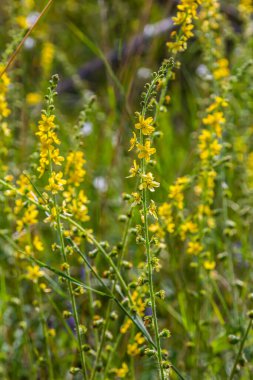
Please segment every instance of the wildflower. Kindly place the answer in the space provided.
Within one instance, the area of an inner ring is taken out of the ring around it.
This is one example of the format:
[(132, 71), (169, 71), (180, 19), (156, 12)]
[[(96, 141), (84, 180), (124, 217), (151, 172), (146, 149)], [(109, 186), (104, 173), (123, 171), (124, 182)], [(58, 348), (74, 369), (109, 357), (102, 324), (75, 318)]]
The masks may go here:
[(143, 159), (143, 158), (148, 162), (150, 160), (150, 156), (154, 154), (156, 151), (156, 149), (155, 148), (151, 148), (151, 142), (150, 140), (146, 140), (144, 145), (142, 145), (138, 143), (137, 146), (138, 150), (140, 151), (138, 155), (138, 158)]
[(151, 135), (155, 129), (152, 125), (153, 123), (153, 118), (151, 117), (146, 118), (148, 119), (143, 118), (145, 117), (139, 114), (139, 122), (135, 124), (135, 128), (141, 130), (142, 134), (145, 135)]
[(228, 60), (225, 58), (220, 58), (217, 62), (217, 67), (214, 71), (213, 74), (216, 80), (217, 80), (228, 77), (230, 75), (229, 64)]
[(135, 336), (134, 340), (136, 341), (138, 345), (142, 345), (145, 341), (145, 339), (139, 331)]
[(198, 255), (203, 249), (203, 247), (199, 242), (195, 241), (190, 241), (188, 244), (187, 249), (187, 253), (189, 254)]
[(64, 159), (61, 155), (60, 157), (60, 152), (58, 148), (57, 149), (53, 149), (50, 153), (50, 157), (55, 164), (57, 165), (61, 165), (61, 162), (65, 161), (64, 160)]
[(205, 260), (203, 264), (204, 268), (209, 271), (213, 270), (213, 268), (214, 270), (216, 266), (216, 262), (214, 261)]
[(139, 189), (142, 190), (146, 188), (152, 192), (154, 192), (156, 187), (158, 187), (161, 185), (158, 182), (154, 181), (154, 178), (152, 173), (150, 172), (146, 174), (144, 174), (141, 176), (142, 180), (141, 184), (139, 185)]
[(44, 188), (47, 190), (52, 192), (52, 194), (56, 194), (60, 191), (62, 191), (64, 190), (63, 186), (68, 182), (64, 179), (62, 179), (63, 175), (62, 171), (57, 173), (53, 171), (50, 178), (49, 179), (49, 184)]
[(197, 11), (198, 5), (202, 2), (199, 0), (182, 0), (177, 6), (177, 12), (176, 16), (172, 18), (175, 25), (181, 25), (180, 33), (173, 31), (170, 36), (175, 40), (170, 42), (167, 42), (167, 46), (172, 53), (175, 54), (185, 51), (187, 47), (187, 42), (193, 35), (193, 30), (194, 28), (193, 23), (193, 19), (197, 19)]
[(49, 223), (54, 224), (56, 222), (57, 218), (57, 211), (55, 207), (52, 207), (51, 210), (51, 212), (44, 220), (45, 223)]
[(65, 175), (68, 177), (67, 182), (68, 184), (73, 185), (77, 187), (82, 183), (86, 172), (84, 168), (85, 161), (84, 157), (84, 153), (81, 151), (75, 151), (69, 153), (66, 159)]
[(152, 199), (151, 201), (148, 209), (149, 214), (151, 215), (156, 219), (158, 219), (157, 214), (157, 208), (155, 203)]
[(48, 116), (44, 114), (41, 115), (41, 120), (39, 122), (39, 128), (38, 126), (39, 132), (35, 133), (40, 136), (42, 135), (41, 132), (48, 132), (54, 129), (55, 127), (54, 121), (55, 117), (55, 115), (52, 115)]
[(133, 167), (129, 169), (130, 174), (127, 178), (135, 177), (137, 174), (139, 170), (139, 166), (136, 162), (136, 160), (134, 160), (133, 163)]
[(33, 244), (36, 250), (39, 251), (43, 251), (44, 247), (43, 244), (38, 235), (36, 235), (33, 240)]
[(137, 343), (135, 342), (131, 344), (128, 344), (127, 347), (127, 352), (129, 356), (135, 356), (139, 354), (140, 352), (140, 350)]
[(127, 374), (129, 371), (127, 364), (124, 361), (121, 368), (116, 370), (116, 372), (115, 372), (117, 377), (121, 378), (125, 378)]
[(196, 233), (198, 231), (198, 227), (196, 223), (195, 223), (190, 220), (183, 223), (180, 226), (180, 236), (182, 240), (186, 240), (185, 239), (187, 232), (194, 233)]
[(176, 181), (176, 183), (175, 184), (170, 186), (169, 191), (168, 197), (173, 200), (174, 204), (178, 207), (178, 209), (182, 210), (183, 208), (184, 195), (183, 192), (186, 186), (189, 182), (189, 178), (187, 177), (179, 177)]
[(127, 330), (128, 331), (132, 324), (132, 321), (130, 319), (126, 319), (128, 320), (121, 326), (120, 331), (121, 334), (126, 334)]
[(40, 94), (35, 92), (32, 92), (27, 94), (26, 99), (27, 104), (31, 105), (32, 106), (36, 105), (41, 102), (42, 99)]
[(8, 117), (11, 111), (10, 110), (8, 107), (8, 104), (5, 98), (4, 94), (1, 94), (0, 92), (0, 117), (4, 118)]
[(41, 61), (41, 66), (45, 76), (47, 76), (50, 71), (52, 64), (54, 56), (55, 50), (55, 48), (53, 44), (47, 41), (43, 45), (41, 53), (41, 58), (40, 63)]
[(133, 132), (133, 135), (131, 139), (130, 140), (130, 147), (128, 151), (130, 151), (135, 147), (137, 142), (137, 138), (135, 132)]
[(41, 268), (37, 265), (33, 266), (28, 266), (27, 271), (26, 278), (34, 282), (35, 283), (37, 282), (39, 278), (43, 276), (45, 274), (39, 269)]
[(17, 220), (17, 231), (21, 231), (25, 226), (30, 226), (37, 223), (38, 221), (37, 216), (38, 218), (38, 210), (37, 210), (35, 205), (33, 204), (32, 204), (28, 206), (28, 207), (25, 211), (23, 217), (19, 220)]
[(136, 206), (138, 204), (140, 204), (142, 199), (141, 200), (141, 196), (140, 193), (134, 192), (132, 193), (133, 199), (132, 205), (133, 207)]

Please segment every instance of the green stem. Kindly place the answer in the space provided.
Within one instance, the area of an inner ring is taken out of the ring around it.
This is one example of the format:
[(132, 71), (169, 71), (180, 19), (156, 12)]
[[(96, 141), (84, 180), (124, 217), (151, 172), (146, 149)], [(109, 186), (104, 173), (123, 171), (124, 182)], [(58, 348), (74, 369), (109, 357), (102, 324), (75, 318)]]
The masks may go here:
[(39, 288), (37, 283), (36, 282), (35, 287), (36, 292), (38, 299), (39, 307), (39, 311), (40, 319), (43, 331), (44, 338), (45, 348), (46, 359), (48, 367), (48, 372), (49, 378), (50, 380), (54, 380), (54, 375), (52, 361), (50, 351), (49, 343), (49, 339), (46, 321), (44, 313), (42, 307), (42, 303), (41, 292)]
[(236, 357), (231, 373), (229, 377), (229, 380), (232, 380), (235, 374), (236, 368), (237, 365), (241, 355), (245, 342), (252, 326), (252, 319), (250, 319), (249, 323), (243, 338), (240, 345), (239, 350)]
[[(92, 372), (91, 380), (93, 380), (95, 377), (97, 369), (97, 365), (100, 359), (106, 335), (106, 332), (109, 326), (111, 309), (112, 302), (110, 300), (107, 309), (105, 319), (105, 323), (103, 327), (100, 344), (97, 353), (95, 361), (93, 373)], [(131, 222), (131, 217), (129, 217), (125, 228), (124, 233), (122, 244), (122, 248), (121, 253), (117, 261), (117, 266), (119, 273), (120, 273), (122, 262), (124, 255), (127, 243), (127, 241), (128, 233)], [(115, 289), (116, 285), (116, 281), (114, 281), (111, 289), (111, 293), (114, 294)], [(129, 300), (131, 300), (131, 296), (130, 294)]]
[(149, 290), (153, 316), (155, 336), (155, 341), (156, 341), (158, 361), (159, 367), (160, 379), (164, 380), (164, 373), (162, 365), (162, 360), (161, 345), (159, 335), (158, 321), (157, 317), (156, 306), (155, 296), (154, 292), (153, 277), (152, 258), (150, 250), (150, 245), (148, 228), (147, 213), (147, 192), (145, 188), (142, 193), (143, 193), (143, 201), (144, 221), (145, 243), (147, 259), (148, 269)]
[[(88, 380), (87, 374), (86, 367), (84, 352), (82, 348), (82, 336), (81, 338), (79, 319), (77, 309), (75, 297), (74, 295), (72, 283), (69, 280), (67, 281), (68, 285), (69, 292), (71, 299), (71, 301), (73, 312), (75, 322), (78, 341), (80, 358), (81, 358), (81, 363), (83, 372), (84, 380)], [(57, 228), (60, 240), (61, 252), (63, 258), (66, 263), (68, 263), (67, 261), (67, 257), (65, 251), (65, 246), (61, 227), (60, 218), (58, 211), (57, 212)], [(70, 272), (68, 268), (67, 271), (68, 277), (70, 274)]]

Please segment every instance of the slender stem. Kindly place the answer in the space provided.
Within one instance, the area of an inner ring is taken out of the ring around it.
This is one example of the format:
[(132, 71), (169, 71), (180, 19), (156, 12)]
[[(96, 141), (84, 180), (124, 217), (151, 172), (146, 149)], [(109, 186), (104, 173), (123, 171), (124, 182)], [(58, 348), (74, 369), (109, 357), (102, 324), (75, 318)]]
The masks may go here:
[[(80, 356), (84, 379), (88, 379), (87, 375), (85, 359), (84, 352), (82, 348), (82, 339), (80, 329), (79, 319), (77, 309), (75, 297), (74, 295), (72, 283), (68, 280), (68, 286), (69, 292), (71, 299), (71, 301), (74, 317), (75, 322), (78, 341), (79, 349)], [(57, 212), (57, 228), (60, 240), (61, 252), (63, 258), (66, 263), (67, 263), (67, 257), (65, 251), (65, 246), (61, 227), (60, 218), (58, 211)], [(70, 275), (70, 272), (68, 268), (67, 270), (67, 274)]]
[(249, 323), (243, 338), (240, 345), (239, 350), (235, 359), (233, 367), (231, 373), (229, 377), (229, 380), (232, 380), (235, 374), (236, 368), (237, 365), (241, 355), (245, 342), (252, 326), (252, 319), (250, 319)]
[(43, 306), (42, 305), (41, 292), (37, 283), (36, 282), (35, 287), (36, 292), (38, 299), (39, 307), (39, 311), (40, 319), (43, 331), (45, 347), (46, 361), (47, 361), (49, 378), (50, 380), (54, 380), (54, 376), (53, 369), (52, 361), (50, 351), (49, 344), (49, 340), (47, 326), (45, 316), (42, 308)]
[[(95, 361), (94, 368), (91, 378), (91, 380), (95, 378), (96, 371), (97, 369), (97, 365), (100, 359), (105, 339), (106, 335), (106, 332), (109, 326), (110, 320), (110, 315), (112, 302), (109, 302), (106, 312), (105, 321), (102, 332), (100, 344), (97, 353)], [(127, 243), (127, 240), (129, 229), (131, 222), (131, 217), (129, 217), (125, 228), (123, 237), (121, 254), (120, 255), (117, 261), (117, 266), (119, 273), (120, 273), (122, 262), (124, 255)], [(111, 293), (114, 294), (115, 288), (117, 283), (114, 281), (111, 289)], [(132, 300), (130, 295), (129, 299)]]
[(144, 222), (145, 242), (147, 259), (148, 269), (149, 290), (153, 316), (155, 336), (155, 339), (157, 347), (157, 352), (159, 368), (160, 376), (161, 379), (164, 380), (164, 372), (162, 366), (162, 357), (160, 340), (159, 335), (158, 321), (157, 319), (156, 304), (154, 290), (153, 280), (153, 276), (152, 271), (153, 273), (152, 262), (152, 258), (150, 250), (150, 246), (148, 226), (147, 213), (147, 193), (145, 188), (142, 193), (143, 193), (143, 200)]

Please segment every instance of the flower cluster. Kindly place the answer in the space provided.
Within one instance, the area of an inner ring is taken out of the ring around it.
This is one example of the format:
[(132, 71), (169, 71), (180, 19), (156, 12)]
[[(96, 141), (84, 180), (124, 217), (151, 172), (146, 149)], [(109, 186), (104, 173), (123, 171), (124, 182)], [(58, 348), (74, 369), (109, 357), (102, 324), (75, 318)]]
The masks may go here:
[(180, 25), (180, 32), (172, 31), (171, 36), (175, 41), (167, 42), (167, 46), (172, 53), (175, 54), (185, 51), (187, 48), (187, 42), (193, 35), (193, 30), (194, 28), (193, 21), (198, 18), (197, 13), (198, 6), (202, 3), (202, 0), (181, 0), (180, 4), (177, 5), (177, 12), (176, 16), (172, 18), (175, 25)]

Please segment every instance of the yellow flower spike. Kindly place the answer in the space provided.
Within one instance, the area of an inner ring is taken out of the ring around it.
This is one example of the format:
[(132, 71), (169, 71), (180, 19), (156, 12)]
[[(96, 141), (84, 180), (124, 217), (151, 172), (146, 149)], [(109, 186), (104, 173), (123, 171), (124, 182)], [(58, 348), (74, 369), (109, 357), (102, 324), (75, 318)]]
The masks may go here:
[(137, 146), (137, 147), (139, 151), (138, 158), (142, 159), (143, 157), (147, 162), (150, 161), (150, 156), (154, 154), (155, 154), (156, 150), (155, 148), (151, 148), (151, 142), (150, 140), (146, 140), (144, 145), (138, 143)]
[(142, 134), (145, 135), (150, 135), (154, 132), (155, 128), (152, 125), (154, 121), (152, 117), (148, 117), (146, 120), (142, 115), (139, 115), (139, 122), (135, 124), (135, 128), (141, 130)]

